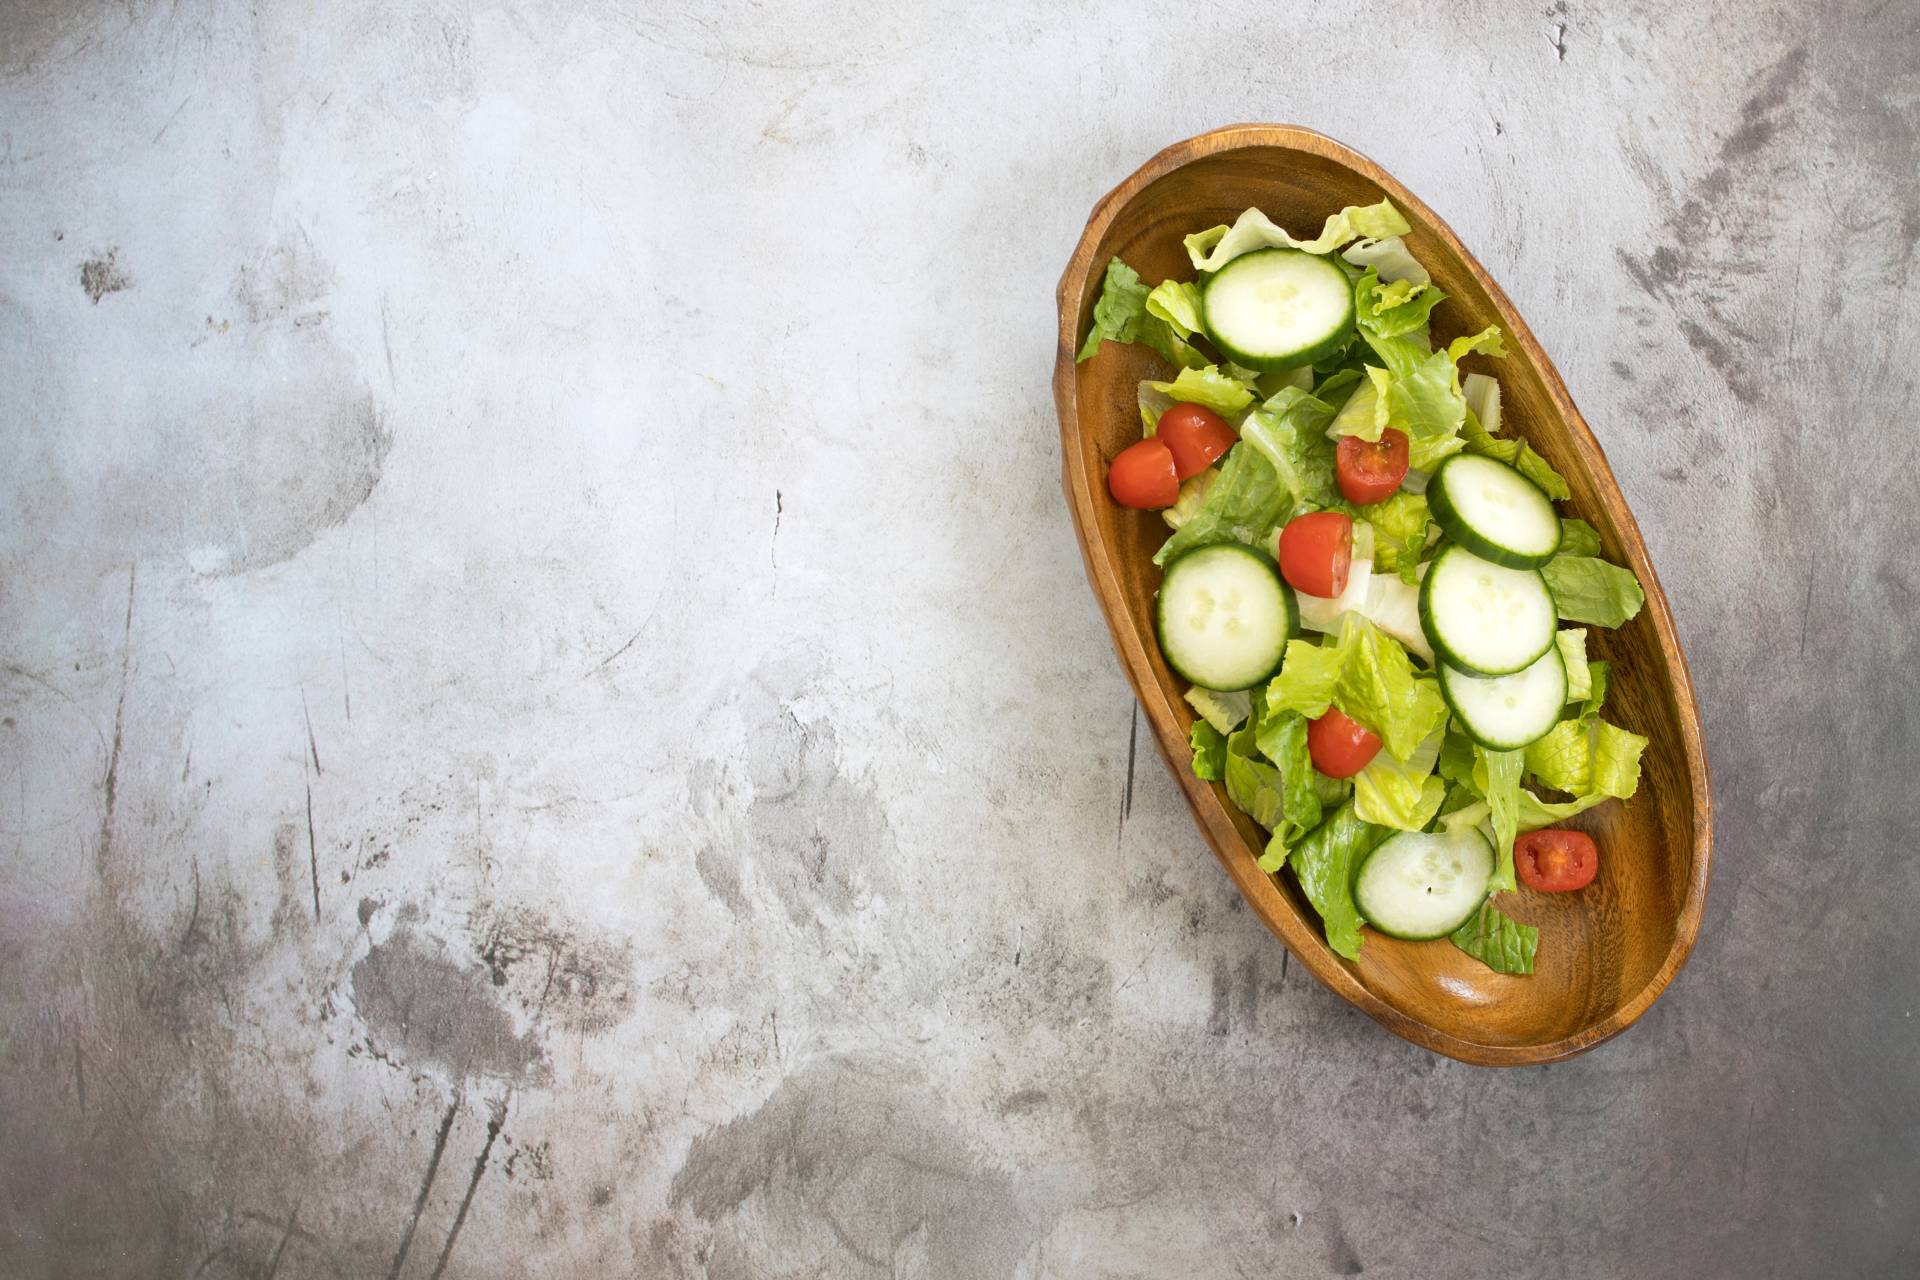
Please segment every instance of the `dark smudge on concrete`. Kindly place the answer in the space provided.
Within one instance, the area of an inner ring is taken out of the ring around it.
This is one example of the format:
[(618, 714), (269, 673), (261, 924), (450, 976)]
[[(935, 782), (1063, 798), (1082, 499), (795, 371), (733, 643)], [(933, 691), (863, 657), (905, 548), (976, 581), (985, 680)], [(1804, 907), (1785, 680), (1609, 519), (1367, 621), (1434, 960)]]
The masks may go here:
[(82, 263), (79, 274), (82, 290), (96, 306), (105, 295), (130, 289), (134, 283), (132, 277), (119, 264), (117, 247)]
[(510, 1017), (496, 1000), (486, 970), (456, 966), (442, 950), (404, 928), (370, 949), (353, 967), (351, 984), (355, 1007), (385, 1045), (410, 1061), (435, 1065), (457, 1080), (474, 1075), (519, 1079), (532, 1075), (541, 1063), (540, 1047), (532, 1035), (516, 1032)]

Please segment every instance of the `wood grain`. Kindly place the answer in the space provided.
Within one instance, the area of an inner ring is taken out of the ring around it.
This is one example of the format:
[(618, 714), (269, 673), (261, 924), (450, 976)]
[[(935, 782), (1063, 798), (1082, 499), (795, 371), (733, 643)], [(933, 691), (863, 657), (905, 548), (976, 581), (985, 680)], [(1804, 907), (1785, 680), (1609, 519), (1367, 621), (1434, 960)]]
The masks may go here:
[[(1097, 204), (1059, 285), (1059, 344), (1053, 381), (1063, 449), (1063, 483), (1092, 587), (1107, 618), (1116, 651), (1150, 723), (1156, 741), (1216, 855), (1257, 914), (1321, 982), (1409, 1041), (1471, 1064), (1524, 1065), (1564, 1060), (1615, 1036), (1645, 1012), (1683, 965), (1698, 932), (1708, 883), (1712, 840), (1709, 776), (1693, 688), (1658, 578), (1602, 451), (1547, 356), (1498, 285), (1431, 210), (1373, 162), (1323, 135), (1286, 125), (1237, 125), (1206, 133), (1160, 152)], [(1104, 491), (1107, 462), (1139, 434), (1135, 384), (1144, 376), (1169, 376), (1160, 359), (1142, 347), (1109, 343), (1085, 364), (1074, 363), (1109, 258), (1117, 254), (1149, 281), (1192, 274), (1180, 237), (1258, 206), (1280, 224), (1304, 235), (1344, 205), (1373, 203), (1385, 195), (1413, 224), (1408, 245), (1450, 297), (1434, 314), (1437, 341), (1497, 323), (1509, 337), (1510, 357), (1496, 364), (1472, 358), (1502, 383), (1504, 428), (1526, 439), (1567, 478), (1573, 497), (1561, 507), (1596, 526), (1607, 558), (1633, 567), (1646, 591), (1646, 607), (1627, 627), (1590, 631), (1590, 653), (1613, 664), (1607, 716), (1649, 738), (1638, 795), (1629, 803), (1607, 803), (1576, 821), (1602, 848), (1600, 879), (1578, 895), (1505, 894), (1498, 905), (1542, 933), (1535, 975), (1498, 976), (1446, 943), (1404, 943), (1368, 931), (1359, 962), (1333, 954), (1290, 872), (1270, 878), (1256, 867), (1265, 836), (1216, 786), (1192, 777), (1187, 744), (1192, 715), (1152, 636), (1150, 605), (1160, 577), (1150, 558), (1167, 531), (1157, 514), (1119, 508)]]

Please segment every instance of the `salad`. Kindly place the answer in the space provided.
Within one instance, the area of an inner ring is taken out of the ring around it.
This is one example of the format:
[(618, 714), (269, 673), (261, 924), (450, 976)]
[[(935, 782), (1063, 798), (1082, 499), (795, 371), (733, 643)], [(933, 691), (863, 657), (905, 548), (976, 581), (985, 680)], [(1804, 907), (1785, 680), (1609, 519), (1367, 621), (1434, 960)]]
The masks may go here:
[(1111, 460), (1107, 484), (1117, 503), (1161, 512), (1172, 532), (1154, 558), (1164, 571), (1154, 611), (1158, 642), (1170, 668), (1190, 683), (1192, 768), (1271, 835), (1259, 863), (1271, 875), (1290, 867), (1337, 954), (1358, 958), (1364, 926), (1404, 940), (1446, 940), (1500, 973), (1531, 974), (1540, 934), (1502, 910), (1505, 892), (1576, 892), (1594, 881), (1600, 853), (1590, 836), (1556, 825), (1600, 803), (1633, 796), (1646, 739), (1605, 719), (1609, 663), (1587, 657), (1589, 627), (1617, 628), (1638, 614), (1644, 594), (1631, 571), (1603, 560), (1596, 530), (1554, 508), (1571, 495), (1563, 477), (1522, 439), (1502, 433), (1500, 385), (1492, 374), (1460, 366), (1506, 356), (1498, 326), (1436, 347), (1428, 323), (1445, 296), (1405, 245), (1406, 220), (1385, 201), (1341, 209), (1312, 240), (1297, 240), (1257, 210), (1185, 238), (1195, 278), (1148, 285), (1118, 257), (1110, 260), (1080, 361), (1110, 342), (1142, 343), (1167, 360), (1173, 376), (1139, 384), (1142, 438)]

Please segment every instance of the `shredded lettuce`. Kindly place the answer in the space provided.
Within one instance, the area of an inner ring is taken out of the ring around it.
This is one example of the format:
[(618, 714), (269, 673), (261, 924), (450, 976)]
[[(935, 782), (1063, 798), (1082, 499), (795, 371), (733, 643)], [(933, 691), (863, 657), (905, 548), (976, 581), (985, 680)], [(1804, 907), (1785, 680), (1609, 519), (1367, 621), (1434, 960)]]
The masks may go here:
[(1381, 338), (1393, 338), (1416, 332), (1425, 335), (1432, 310), (1448, 296), (1429, 284), (1421, 284), (1406, 278), (1384, 282), (1376, 269), (1369, 267), (1354, 283), (1356, 318), (1369, 332)]
[(1338, 502), (1334, 507), (1367, 524), (1373, 533), (1373, 560), (1376, 570), (1397, 573), (1402, 581), (1410, 584), (1418, 582), (1417, 567), (1428, 540), (1429, 504), (1424, 495), (1398, 491), (1381, 502), (1364, 506)]
[(1170, 529), (1177, 530), (1184, 526), (1203, 505), (1206, 495), (1219, 475), (1217, 468), (1210, 467), (1187, 478), (1180, 486), (1176, 503), (1160, 513)]
[(1214, 272), (1238, 256), (1263, 248), (1286, 247), (1323, 255), (1353, 240), (1404, 235), (1412, 229), (1388, 200), (1369, 206), (1349, 206), (1328, 218), (1319, 236), (1311, 240), (1296, 240), (1257, 209), (1249, 208), (1240, 215), (1231, 228), (1221, 225), (1187, 236), (1184, 242), (1195, 269)]
[(1478, 352), (1494, 358), (1503, 358), (1508, 354), (1503, 341), (1501, 331), (1498, 326), (1490, 325), (1473, 335), (1454, 338), (1446, 349), (1450, 360), (1456, 364), (1468, 355)]
[(1628, 800), (1637, 790), (1640, 757), (1649, 740), (1599, 719), (1585, 715), (1559, 722), (1549, 733), (1524, 749), (1526, 768), (1542, 785), (1578, 797), (1594, 795)]
[(1532, 974), (1539, 938), (1539, 929), (1513, 920), (1502, 913), (1489, 902), (1450, 936), (1454, 945), (1497, 972), (1505, 974)]
[(1190, 744), (1192, 751), (1192, 767), (1194, 775), (1202, 780), (1217, 781), (1223, 779), (1226, 760), (1226, 739), (1217, 728), (1204, 719), (1194, 721), (1190, 734)]
[(1236, 415), (1253, 403), (1254, 395), (1249, 386), (1214, 364), (1198, 368), (1183, 368), (1172, 382), (1150, 382), (1150, 387), (1174, 400), (1200, 404), (1228, 418)]
[(1078, 362), (1090, 359), (1106, 340), (1147, 345), (1174, 363), (1186, 367), (1205, 365), (1206, 361), (1163, 316), (1154, 314), (1148, 308), (1149, 291), (1136, 272), (1116, 256), (1108, 262), (1100, 298), (1096, 301), (1091, 327), (1077, 357)]
[(1562, 620), (1611, 628), (1619, 627), (1637, 615), (1644, 602), (1644, 594), (1632, 571), (1594, 557), (1562, 555), (1556, 557), (1541, 569)]
[[(1388, 410), (1384, 391), (1388, 383), (1385, 370), (1366, 365), (1363, 378), (1348, 397), (1326, 432), (1332, 438), (1355, 436), (1371, 442), (1379, 440), (1388, 424)], [(1324, 383), (1320, 395), (1325, 398)]]
[(1202, 329), (1202, 307), (1200, 290), (1195, 283), (1167, 280), (1154, 287), (1145, 297), (1144, 306), (1147, 313), (1169, 324), (1182, 339)]
[(1353, 875), (1365, 856), (1392, 834), (1391, 828), (1373, 825), (1359, 818), (1351, 801), (1342, 805), (1292, 850), (1291, 862), (1309, 901), (1321, 917), (1330, 948), (1350, 960), (1358, 957), (1361, 944), (1359, 929), (1362, 921), (1352, 894)]
[(1352, 612), (1343, 616), (1339, 632), (1330, 644), (1318, 645), (1306, 640), (1289, 641), (1280, 672), (1266, 689), (1267, 705), (1295, 711), (1309, 718), (1319, 718), (1332, 704), (1380, 736), (1385, 750), (1397, 760), (1407, 761), (1427, 738), (1446, 723), (1448, 711), (1433, 678), (1417, 676), (1405, 649), (1366, 619)]

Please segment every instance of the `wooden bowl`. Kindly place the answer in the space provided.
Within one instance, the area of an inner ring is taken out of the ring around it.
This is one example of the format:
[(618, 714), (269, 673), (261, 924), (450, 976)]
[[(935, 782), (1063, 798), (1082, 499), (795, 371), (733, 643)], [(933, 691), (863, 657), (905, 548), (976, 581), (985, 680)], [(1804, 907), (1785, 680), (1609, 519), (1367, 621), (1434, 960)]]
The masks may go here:
[[(1684, 963), (1699, 929), (1709, 876), (1711, 821), (1708, 769), (1691, 681), (1657, 576), (1602, 452), (1547, 356), (1502, 290), (1438, 217), (1379, 166), (1327, 137), (1293, 126), (1245, 125), (1217, 130), (1164, 149), (1097, 204), (1058, 288), (1060, 327), (1054, 384), (1063, 448), (1063, 481), (1091, 583), (1107, 619), (1117, 653), (1153, 729), (1154, 737), (1213, 849), (1255, 912), (1321, 982), (1408, 1041), (1471, 1064), (1520, 1065), (1552, 1062), (1581, 1053), (1619, 1033), (1647, 1010)], [(1311, 234), (1338, 208), (1391, 198), (1412, 225), (1408, 245), (1449, 297), (1434, 315), (1436, 340), (1500, 324), (1512, 354), (1495, 368), (1503, 390), (1503, 426), (1522, 435), (1566, 477), (1573, 498), (1562, 507), (1595, 525), (1609, 559), (1632, 566), (1647, 594), (1638, 618), (1617, 631), (1591, 629), (1590, 652), (1613, 663), (1606, 716), (1649, 739), (1637, 795), (1629, 803), (1608, 802), (1576, 821), (1602, 849), (1599, 880), (1577, 895), (1507, 894), (1500, 907), (1542, 931), (1534, 975), (1496, 975), (1445, 941), (1407, 944), (1368, 930), (1359, 962), (1346, 962), (1326, 946), (1318, 919), (1289, 873), (1271, 878), (1256, 867), (1265, 835), (1213, 785), (1192, 776), (1188, 743), (1192, 715), (1154, 640), (1150, 607), (1160, 576), (1150, 558), (1168, 532), (1158, 514), (1118, 507), (1104, 489), (1108, 461), (1139, 435), (1135, 385), (1143, 377), (1171, 377), (1159, 358), (1143, 347), (1110, 343), (1084, 365), (1075, 362), (1109, 258), (1117, 254), (1150, 282), (1193, 275), (1181, 237), (1257, 207), (1297, 234)]]

